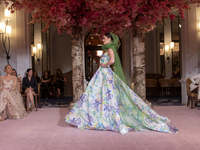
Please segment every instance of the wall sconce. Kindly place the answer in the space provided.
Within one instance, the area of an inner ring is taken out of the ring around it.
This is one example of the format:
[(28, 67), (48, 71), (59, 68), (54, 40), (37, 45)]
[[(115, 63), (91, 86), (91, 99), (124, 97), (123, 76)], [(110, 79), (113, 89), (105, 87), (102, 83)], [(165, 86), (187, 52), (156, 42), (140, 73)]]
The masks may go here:
[(36, 47), (33, 47), (33, 52), (35, 55), (36, 51)]
[(12, 27), (10, 26), (6, 26), (6, 33), (5, 31), (6, 35), (6, 36), (11, 37), (12, 29)]
[[(168, 62), (169, 64), (170, 57), (172, 54), (174, 47), (174, 42), (171, 42), (169, 47), (169, 45), (166, 45), (165, 48)], [(171, 52), (168, 51), (171, 50)]]
[(10, 20), (10, 11), (7, 9), (5, 9), (5, 20)]
[(101, 50), (97, 50), (97, 56), (101, 57), (103, 53), (103, 51)]
[(39, 64), (40, 62), (40, 56), (38, 56), (36, 55), (37, 49), (36, 47), (33, 47), (33, 52), (34, 60), (36, 56), (36, 60), (37, 60), (35, 64), (36, 66), (38, 62)]
[[(10, 20), (10, 11), (7, 9), (5, 9), (5, 15), (4, 13), (5, 21), (6, 22), (0, 22), (0, 30), (1, 38), (3, 47), (2, 51), (3, 50), (4, 53), (5, 51), (6, 55), (7, 62), (9, 65), (9, 61), (10, 57), (9, 55), (10, 49), (10, 39), (12, 32), (12, 27), (10, 26), (8, 26), (8, 20)], [(8, 44), (5, 43), (9, 42), (8, 43)]]
[(197, 30), (200, 31), (200, 21), (198, 21), (198, 25)]
[(40, 51), (41, 49), (41, 44), (39, 43), (38, 42), (37, 47)]
[(5, 33), (5, 26), (6, 28), (5, 22), (0, 22), (0, 33)]

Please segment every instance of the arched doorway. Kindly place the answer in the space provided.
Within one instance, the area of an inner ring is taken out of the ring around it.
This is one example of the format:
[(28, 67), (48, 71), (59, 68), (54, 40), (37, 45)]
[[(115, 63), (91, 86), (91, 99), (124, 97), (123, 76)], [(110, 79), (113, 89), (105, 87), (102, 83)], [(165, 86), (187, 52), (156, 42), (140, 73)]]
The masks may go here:
[[(99, 67), (100, 58), (103, 52), (102, 47), (103, 42), (99, 39), (100, 34), (96, 34), (88, 33), (88, 34), (85, 39), (85, 71), (85, 77), (87, 81), (91, 81), (90, 80)], [(122, 43), (120, 38), (119, 43), (120, 47), (118, 51), (119, 56), (122, 62)]]

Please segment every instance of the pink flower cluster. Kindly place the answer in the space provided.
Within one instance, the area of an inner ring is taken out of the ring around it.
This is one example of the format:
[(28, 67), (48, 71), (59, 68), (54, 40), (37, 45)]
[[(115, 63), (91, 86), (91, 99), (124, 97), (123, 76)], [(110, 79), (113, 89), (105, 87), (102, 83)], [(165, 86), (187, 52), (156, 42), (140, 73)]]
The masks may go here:
[(66, 30), (68, 34), (72, 34), (72, 30), (75, 26), (86, 27), (95, 32), (99, 32), (99, 31), (103, 34), (107, 32), (114, 32), (115, 34), (122, 35), (126, 29), (135, 26), (140, 30), (147, 31), (145, 32), (151, 31), (155, 27), (158, 22), (162, 23), (163, 19), (170, 17), (173, 20), (176, 16), (172, 14), (172, 10), (178, 11), (183, 19), (184, 17), (184, 11), (189, 9), (189, 3), (199, 3), (200, 0), (4, 0), (0, 0), (0, 4), (3, 1), (8, 5), (8, 2), (12, 4), (9, 9), (13, 11), (18, 10), (25, 9), (27, 13), (32, 13), (32, 19), (31, 23), (38, 22), (46, 22), (46, 27), (42, 30), (44, 31), (48, 30), (49, 26), (53, 24), (57, 27), (59, 35)]

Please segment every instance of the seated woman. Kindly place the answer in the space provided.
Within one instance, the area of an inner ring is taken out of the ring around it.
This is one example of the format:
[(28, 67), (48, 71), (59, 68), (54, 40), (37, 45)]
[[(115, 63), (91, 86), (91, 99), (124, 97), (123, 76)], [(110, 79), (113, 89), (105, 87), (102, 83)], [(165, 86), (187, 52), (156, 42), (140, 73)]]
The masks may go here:
[(20, 74), (18, 78), (17, 73), (18, 72), (14, 69), (12, 69), (12, 71), (11, 75), (16, 76), (19, 84), (20, 82), (21, 84), (21, 76)]
[(42, 85), (41, 85), (43, 88), (45, 98), (48, 99), (50, 93), (51, 96), (52, 94), (50, 91), (50, 87), (49, 89), (51, 79), (49, 75), (47, 69), (45, 72), (44, 70), (43, 76), (41, 81), (42, 83)]
[(39, 82), (41, 81), (39, 76), (38, 75), (36, 70), (34, 70), (33, 74), (33, 78), (34, 76), (37, 80), (37, 83), (41, 83)]
[(17, 85), (16, 89), (21, 93), (20, 83), (21, 84), (22, 83), (21, 79), (21, 75), (20, 74), (18, 79), (17, 75), (17, 71), (14, 69), (12, 69), (12, 74), (10, 74), (17, 77)]
[(54, 78), (54, 80), (55, 86), (57, 90), (57, 97), (58, 99), (61, 94), (61, 89), (62, 89), (64, 85), (65, 84), (63, 83), (67, 81), (62, 72), (60, 69), (56, 69), (58, 70), (55, 72), (57, 72)]
[(6, 73), (6, 75), (5, 76), (1, 76), (0, 81), (0, 121), (2, 121), (6, 119), (7, 118), (14, 119), (18, 119), (23, 117), (27, 115), (27, 113), (24, 107), (23, 103), (23, 99), (21, 95), (17, 89), (16, 91), (17, 81), (17, 77), (12, 75), (11, 76), (12, 71), (12, 67), (10, 65), (6, 65), (4, 70)]
[(29, 112), (29, 103), (31, 102), (35, 110), (34, 99), (33, 95), (36, 93), (38, 93), (37, 89), (38, 87), (37, 80), (36, 78), (32, 76), (33, 72), (31, 68), (30, 68), (26, 70), (28, 71), (26, 72), (27, 76), (23, 78), (23, 86), (24, 94), (26, 94), (27, 102), (27, 112)]

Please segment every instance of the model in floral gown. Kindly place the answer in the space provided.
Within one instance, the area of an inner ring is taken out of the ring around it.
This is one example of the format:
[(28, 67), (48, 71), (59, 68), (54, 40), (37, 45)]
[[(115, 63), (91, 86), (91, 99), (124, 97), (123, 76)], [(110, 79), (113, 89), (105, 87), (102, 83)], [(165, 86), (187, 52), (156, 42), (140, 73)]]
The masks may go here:
[[(139, 97), (127, 86), (123, 73), (119, 57), (117, 53), (118, 47), (119, 49), (118, 40), (119, 40), (117, 35), (110, 33), (106, 33), (103, 38), (103, 42), (104, 44), (102, 48), (105, 52), (102, 56), (100, 60), (101, 67), (97, 70), (81, 97), (69, 113), (65, 116), (65, 121), (71, 125), (78, 127), (80, 129), (84, 129), (104, 130), (120, 132), (122, 134), (124, 134), (131, 130), (137, 131), (150, 130), (172, 133), (178, 133), (178, 129), (172, 126), (170, 120), (167, 118), (159, 115), (153, 110)], [(113, 65), (114, 73), (110, 67), (108, 66)]]
[(23, 117), (27, 115), (27, 113), (24, 107), (23, 100), (23, 99), (17, 88), (17, 77), (11, 75), (12, 71), (12, 67), (9, 65), (8, 64), (5, 68), (6, 76), (2, 76), (0, 79), (0, 121), (4, 121), (7, 118), (14, 119), (18, 119)]

